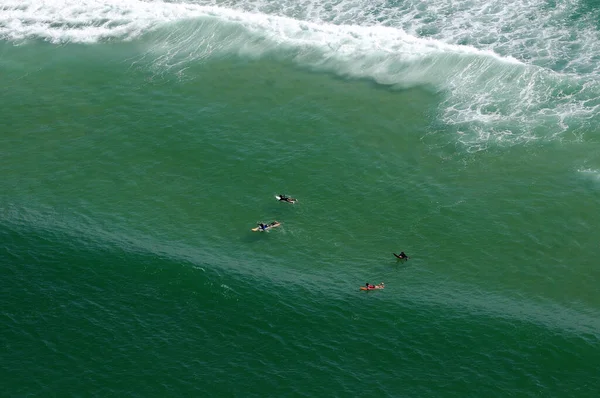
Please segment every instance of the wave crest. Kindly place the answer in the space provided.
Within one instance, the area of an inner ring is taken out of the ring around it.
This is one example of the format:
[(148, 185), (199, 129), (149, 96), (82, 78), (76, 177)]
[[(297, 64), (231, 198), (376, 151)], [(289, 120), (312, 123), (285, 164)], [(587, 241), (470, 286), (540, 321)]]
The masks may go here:
[[(439, 118), (445, 125), (454, 127), (462, 142), (471, 145), (482, 142), (526, 140), (559, 135), (567, 131), (578, 133), (599, 122), (600, 82), (591, 75), (568, 74), (521, 62), (514, 58), (471, 46), (451, 44), (439, 39), (418, 37), (398, 27), (382, 26), (391, 24), (389, 18), (378, 25), (345, 25), (297, 20), (288, 17), (242, 11), (217, 6), (156, 1), (120, 0), (57, 0), (44, 2), (8, 0), (0, 7), (0, 38), (16, 41), (39, 38), (56, 43), (72, 42), (91, 43), (106, 40), (130, 40), (139, 38), (147, 45), (157, 67), (179, 72), (193, 63), (207, 58), (232, 55), (250, 58), (271, 57), (314, 70), (328, 72), (344, 77), (369, 79), (380, 84), (396, 87), (427, 86), (443, 95)], [(251, 8), (252, 2), (242, 1), (230, 5), (239, 8)], [(346, 15), (357, 7), (355, 3), (343, 2), (349, 8), (344, 11)], [(277, 9), (275, 2), (273, 13), (291, 13), (288, 8)], [(312, 18), (323, 19), (322, 10)], [(352, 23), (363, 21), (360, 13)], [(393, 9), (399, 15), (409, 11)], [(364, 23), (375, 23), (367, 18)]]

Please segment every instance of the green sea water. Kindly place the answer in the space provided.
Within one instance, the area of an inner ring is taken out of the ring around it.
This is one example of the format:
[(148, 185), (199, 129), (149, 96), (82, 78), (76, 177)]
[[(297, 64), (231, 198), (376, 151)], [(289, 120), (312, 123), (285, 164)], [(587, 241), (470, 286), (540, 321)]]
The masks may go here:
[[(561, 59), (543, 55), (551, 48), (530, 39), (530, 53), (524, 53), (520, 40), (526, 37), (517, 23), (508, 29), (509, 10), (496, 10), (506, 34), (496, 44), (466, 29), (458, 34), (435, 17), (442, 10), (429, 10), (429, 20), (417, 29), (403, 17), (421, 18), (410, 3), (380, 5), (354, 16), (351, 1), (334, 13), (326, 3), (312, 2), (306, 13), (288, 3), (217, 2), (221, 7), (205, 9), (198, 3), (128, 1), (105, 12), (110, 23), (102, 23), (95, 2), (57, 2), (69, 17), (48, 6), (37, 9), (31, 4), (0, 7), (0, 107), (0, 258), (2, 305), (0, 331), (3, 396), (351, 396), (368, 393), (397, 397), (495, 396), (596, 397), (600, 381), (600, 270), (595, 263), (600, 254), (600, 143), (598, 139), (600, 88), (592, 61), (596, 41), (578, 47)], [(256, 223), (278, 220), (282, 226), (265, 233), (251, 232)], [(541, 8), (537, 17), (558, 25), (563, 15)], [(362, 293), (360, 285), (385, 281), (385, 290)], [(392, 45), (383, 54), (367, 52), (389, 42), (377, 39), (384, 33)], [(151, 22), (123, 33), (124, 20)], [(579, 15), (571, 29), (596, 29)], [(279, 192), (299, 199), (295, 205), (277, 202)], [(399, 263), (391, 253), (404, 251), (412, 258)], [(463, 9), (456, 8), (454, 18), (461, 21)]]

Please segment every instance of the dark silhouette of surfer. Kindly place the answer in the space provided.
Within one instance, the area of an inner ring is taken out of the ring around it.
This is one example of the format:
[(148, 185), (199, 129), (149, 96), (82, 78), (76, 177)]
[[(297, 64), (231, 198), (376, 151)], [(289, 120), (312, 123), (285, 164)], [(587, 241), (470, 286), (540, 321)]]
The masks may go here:
[(393, 253), (395, 257), (401, 260), (407, 260), (411, 257), (408, 257), (403, 251), (399, 254)]

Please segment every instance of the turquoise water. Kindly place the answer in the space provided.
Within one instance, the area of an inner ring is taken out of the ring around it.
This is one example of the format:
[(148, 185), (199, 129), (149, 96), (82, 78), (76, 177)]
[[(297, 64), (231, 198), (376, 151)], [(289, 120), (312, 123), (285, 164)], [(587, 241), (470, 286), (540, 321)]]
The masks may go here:
[[(226, 2), (56, 1), (43, 3), (5, 1), (0, 7), (0, 102), (3, 112), (0, 128), (0, 261), (2, 273), (2, 389), (7, 396), (89, 395), (164, 396), (352, 396), (365, 391), (389, 396), (596, 396), (600, 380), (600, 271), (595, 263), (600, 254), (600, 166), (597, 8), (592, 4), (498, 4), (391, 2)], [(266, 233), (250, 232), (257, 222), (277, 220), (283, 225)], [(385, 281), (384, 291), (359, 292), (359, 285)], [(277, 202), (273, 196), (283, 192), (300, 200), (294, 205)], [(412, 259), (398, 263), (391, 253), (403, 251)]]

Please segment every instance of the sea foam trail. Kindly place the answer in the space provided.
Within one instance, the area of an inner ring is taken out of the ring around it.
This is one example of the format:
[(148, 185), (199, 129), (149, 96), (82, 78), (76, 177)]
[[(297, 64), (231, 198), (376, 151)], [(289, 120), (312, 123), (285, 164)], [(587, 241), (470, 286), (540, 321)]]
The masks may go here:
[[(555, 137), (567, 131), (585, 131), (590, 124), (599, 123), (600, 85), (594, 76), (558, 73), (549, 69), (526, 64), (510, 56), (501, 56), (488, 49), (480, 49), (473, 45), (460, 45), (448, 43), (452, 36), (444, 36), (444, 40), (414, 36), (399, 28), (385, 25), (402, 24), (391, 19), (377, 25), (363, 26), (355, 24), (365, 19), (360, 12), (351, 25), (308, 22), (287, 17), (200, 4), (129, 0), (59, 0), (40, 2), (11, 0), (0, 7), (0, 37), (14, 41), (41, 38), (55, 43), (74, 42), (92, 43), (107, 40), (133, 40), (143, 35), (154, 63), (158, 67), (177, 72), (202, 59), (225, 55), (259, 58), (267, 55), (308, 68), (353, 78), (366, 78), (381, 84), (399, 87), (428, 86), (444, 95), (439, 117), (444, 124), (453, 126), (462, 142), (475, 149), (484, 148), (490, 141), (511, 143), (546, 137)], [(341, 2), (350, 10), (356, 10), (356, 3)], [(239, 2), (231, 6), (248, 8), (250, 2)], [(290, 13), (285, 8), (271, 12)]]
[(587, 178), (597, 184), (600, 184), (600, 170), (588, 168), (581, 168), (576, 171)]
[(342, 0), (334, 1), (312, 0), (195, 0), (197, 4), (214, 5), (252, 12), (291, 17), (300, 20), (341, 25), (387, 26), (401, 29), (415, 37), (426, 37), (453, 44), (469, 45), (479, 49), (490, 50), (504, 56), (511, 56), (524, 62), (562, 72), (600, 75), (600, 37), (596, 23), (600, 18), (600, 11), (580, 0), (568, 0), (554, 4), (543, 0), (509, 0), (505, 2), (462, 0), (437, 0), (425, 2), (421, 0), (404, 0), (400, 2), (391, 2), (387, 0)]

